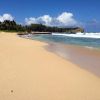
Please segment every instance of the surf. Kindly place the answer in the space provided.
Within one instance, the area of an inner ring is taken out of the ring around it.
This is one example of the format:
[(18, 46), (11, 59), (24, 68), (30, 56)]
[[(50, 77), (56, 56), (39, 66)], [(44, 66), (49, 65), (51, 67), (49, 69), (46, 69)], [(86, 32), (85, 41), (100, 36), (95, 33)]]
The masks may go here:
[(67, 36), (68, 37), (76, 37), (79, 38), (77, 37), (82, 38), (96, 38), (100, 39), (100, 33), (83, 33), (79, 32), (75, 34), (60, 33), (52, 33), (52, 35)]

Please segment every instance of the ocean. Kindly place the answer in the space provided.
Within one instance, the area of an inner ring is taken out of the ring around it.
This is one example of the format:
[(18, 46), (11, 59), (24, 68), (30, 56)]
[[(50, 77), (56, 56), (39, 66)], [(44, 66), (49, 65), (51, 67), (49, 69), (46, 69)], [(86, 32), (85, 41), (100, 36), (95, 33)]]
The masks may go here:
[(52, 42), (66, 44), (75, 45), (79, 46), (83, 46), (87, 48), (93, 48), (100, 49), (100, 33), (84, 33), (70, 34), (55, 33), (51, 33), (53, 34), (49, 34), (35, 35), (29, 35), (29, 38), (38, 40), (48, 42)]
[(70, 34), (54, 33), (50, 34), (33, 34), (35, 35), (30, 34), (22, 36), (22, 37), (30, 39), (37, 40), (45, 42), (49, 43), (48, 44), (48, 45), (44, 47), (47, 50), (63, 58), (68, 60), (77, 65), (81, 67), (79, 68), (82, 68), (91, 72), (95, 75), (100, 77), (100, 33), (84, 33)]

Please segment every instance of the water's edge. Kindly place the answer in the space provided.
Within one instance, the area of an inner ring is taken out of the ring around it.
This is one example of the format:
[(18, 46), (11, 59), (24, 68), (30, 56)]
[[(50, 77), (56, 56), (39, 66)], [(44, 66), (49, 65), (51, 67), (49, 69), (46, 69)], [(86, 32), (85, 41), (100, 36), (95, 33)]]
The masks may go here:
[(68, 60), (74, 64), (78, 65), (79, 67), (89, 71), (90, 72), (91, 72), (97, 76), (100, 77), (100, 51), (98, 50), (85, 48), (80, 46), (68, 45), (61, 44), (57, 43), (55, 43), (51, 42), (53, 43), (48, 43), (47, 47), (46, 45), (45, 48), (45, 49), (49, 51), (50, 52), (52, 52), (61, 57), (67, 60)]
[[(48, 44), (48, 46), (47, 44), (44, 48), (48, 51), (53, 53), (63, 58), (64, 59), (68, 60), (74, 64), (78, 65), (79, 67), (93, 73), (95, 75), (99, 77), (100, 77), (100, 50), (92, 48), (88, 48), (80, 46), (67, 44), (55, 43), (56, 42), (46, 41), (36, 39), (38, 40), (36, 41), (44, 42)], [(34, 39), (26, 37), (22, 37), (25, 38), (29, 39), (34, 40)]]

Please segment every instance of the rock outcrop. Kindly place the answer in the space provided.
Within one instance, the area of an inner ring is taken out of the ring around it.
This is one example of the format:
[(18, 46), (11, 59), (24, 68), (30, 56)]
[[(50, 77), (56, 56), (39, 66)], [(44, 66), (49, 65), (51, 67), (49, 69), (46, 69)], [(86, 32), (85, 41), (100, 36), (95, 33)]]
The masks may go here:
[(79, 32), (83, 33), (84, 31), (84, 29), (79, 27), (75, 27), (77, 28), (70, 28), (66, 29), (66, 32), (69, 33), (74, 33), (74, 34)]

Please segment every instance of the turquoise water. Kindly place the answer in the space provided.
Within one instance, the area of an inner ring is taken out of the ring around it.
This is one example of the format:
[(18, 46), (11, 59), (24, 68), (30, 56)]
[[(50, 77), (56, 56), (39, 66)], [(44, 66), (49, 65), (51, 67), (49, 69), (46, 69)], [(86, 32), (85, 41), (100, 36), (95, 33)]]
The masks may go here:
[(49, 42), (53, 42), (67, 44), (76, 45), (88, 47), (91, 47), (100, 49), (100, 38), (88, 38), (76, 37), (72, 37), (57, 35), (53, 35), (49, 34), (45, 35), (44, 34), (42, 35), (30, 35), (29, 38), (36, 40), (44, 41)]

